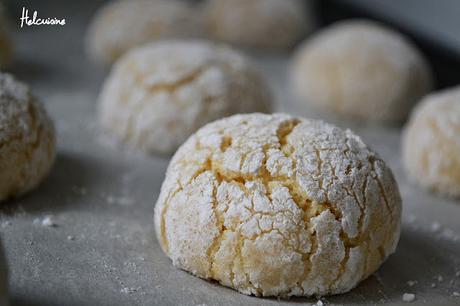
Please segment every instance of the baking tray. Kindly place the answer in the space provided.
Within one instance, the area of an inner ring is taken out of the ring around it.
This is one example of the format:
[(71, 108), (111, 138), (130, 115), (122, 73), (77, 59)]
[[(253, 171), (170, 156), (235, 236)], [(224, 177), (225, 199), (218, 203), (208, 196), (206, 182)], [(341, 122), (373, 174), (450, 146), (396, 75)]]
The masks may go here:
[[(0, 229), (10, 268), (10, 298), (13, 306), (66, 305), (280, 305), (315, 304), (317, 299), (294, 298), (287, 300), (260, 298), (245, 296), (215, 283), (202, 280), (173, 267), (170, 261), (161, 251), (153, 230), (153, 210), (168, 162), (168, 157), (149, 157), (111, 145), (100, 133), (95, 117), (97, 95), (108, 70), (89, 61), (83, 51), (83, 37), (89, 20), (100, 1), (77, 2), (63, 1), (30, 1), (30, 8), (46, 16), (67, 17), (67, 24), (62, 27), (40, 27), (19, 29), (15, 23), (15, 61), (10, 69), (17, 77), (28, 83), (45, 104), (55, 122), (58, 133), (58, 152), (56, 162), (49, 176), (38, 189), (24, 197), (4, 204), (0, 217)], [(350, 127), (377, 151), (394, 170), (403, 198), (403, 223), (401, 240), (396, 253), (374, 274), (349, 293), (322, 299), (325, 304), (362, 304), (403, 305), (402, 296), (405, 292), (417, 294), (414, 305), (459, 305), (460, 299), (452, 294), (460, 289), (460, 245), (460, 203), (425, 192), (408, 182), (403, 172), (400, 157), (400, 127), (360, 126), (326, 117), (298, 103), (291, 97), (286, 81), (288, 55), (251, 54), (273, 88), (276, 110), (310, 117), (326, 119), (343, 127)], [(14, 20), (20, 13), (19, 5), (9, 5)], [(42, 226), (41, 221), (49, 215), (56, 226)]]

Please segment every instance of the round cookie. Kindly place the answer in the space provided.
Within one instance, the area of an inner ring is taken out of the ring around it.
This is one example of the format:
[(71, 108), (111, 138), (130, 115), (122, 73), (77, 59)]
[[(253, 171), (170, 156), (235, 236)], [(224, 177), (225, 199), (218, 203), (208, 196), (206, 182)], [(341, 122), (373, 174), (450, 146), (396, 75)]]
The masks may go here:
[(87, 46), (88, 52), (95, 60), (109, 63), (113, 62), (130, 49), (144, 44), (150, 42), (166, 38), (176, 38), (196, 36), (201, 33), (201, 22), (199, 17), (197, 11), (184, 1), (174, 0), (133, 0), (129, 1), (125, 0), (117, 0), (111, 2), (100, 9), (94, 18), (89, 28), (87, 35)]
[(415, 103), (432, 88), (432, 78), (430, 69), (424, 58), (412, 43), (400, 34), (375, 22), (360, 20), (339, 22), (320, 32), (301, 46), (294, 57), (291, 70), (293, 88), (300, 98), (310, 104), (339, 115), (363, 121), (372, 121), (395, 122), (404, 120)]
[(400, 234), (401, 198), (391, 171), (380, 158), (349, 130), (344, 131), (327, 123), (283, 115), (246, 114), (237, 115), (210, 123), (198, 131), (182, 145), (171, 160), (155, 209), (155, 227), (159, 243), (174, 265), (202, 278), (213, 279), (242, 293), (260, 296), (303, 296), (336, 294), (349, 291), (378, 268), (387, 257), (395, 251)]
[(146, 153), (171, 153), (191, 134), (207, 122), (232, 114), (268, 110), (270, 99), (269, 90), (249, 61), (239, 53), (231, 49), (202, 41), (165, 41), (152, 44), (133, 50), (117, 62), (103, 88), (100, 98), (100, 107), (99, 116), (101, 124), (104, 128), (123, 142), (130, 143)]
[(456, 197), (460, 197), (460, 86), (452, 89), (446, 90), (429, 95), (423, 99), (413, 112), (403, 134), (403, 139), (402, 143), (403, 151), (403, 161), (408, 174), (411, 178), (424, 187), (449, 196)]
[(42, 106), (32, 94), (26, 85), (16, 80), (9, 74), (0, 73), (0, 189), (0, 201), (5, 199), (23, 194), (38, 185), (49, 171), (53, 163), (55, 154), (55, 137), (53, 124)]
[(313, 29), (310, 2), (295, 0), (208, 0), (205, 7), (205, 23), (208, 34), (214, 39), (234, 44), (261, 49), (287, 49), (291, 47)]

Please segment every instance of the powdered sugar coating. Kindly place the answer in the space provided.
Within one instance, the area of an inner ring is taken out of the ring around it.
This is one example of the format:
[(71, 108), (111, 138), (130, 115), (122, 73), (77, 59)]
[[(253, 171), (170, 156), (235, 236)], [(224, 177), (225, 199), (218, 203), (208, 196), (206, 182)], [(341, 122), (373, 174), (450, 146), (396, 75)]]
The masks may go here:
[(100, 9), (94, 18), (89, 28), (87, 35), (87, 45), (88, 53), (95, 59), (103, 62), (112, 63), (131, 48), (137, 47), (146, 43), (167, 38), (172, 38), (195, 37), (200, 35), (202, 31), (202, 26), (196, 10), (184, 1), (174, 0), (133, 0), (129, 1), (123, 0), (117, 0), (111, 2)]
[(309, 1), (295, 0), (208, 0), (205, 9), (206, 30), (212, 38), (234, 44), (264, 49), (285, 49), (291, 47), (313, 29), (313, 20)]
[(302, 99), (306, 102), (339, 115), (365, 121), (399, 121), (404, 120), (415, 103), (432, 88), (432, 78), (430, 69), (426, 61), (413, 44), (400, 34), (377, 23), (363, 20), (353, 20), (339, 22), (320, 32), (300, 47), (292, 63), (292, 81), (294, 89)]
[(431, 94), (423, 99), (414, 111), (405, 129), (403, 139), (403, 156), (406, 169), (410, 177), (426, 188), (454, 197), (460, 197), (460, 87), (454, 88)]
[(55, 148), (54, 127), (42, 106), (31, 94), (27, 86), (16, 80), (9, 74), (0, 73), (0, 189), (0, 201), (21, 194), (30, 190), (36, 186), (48, 172), (54, 160)]
[(293, 117), (282, 114), (267, 115), (259, 114), (237, 115), (210, 123), (198, 131), (181, 146), (171, 161), (155, 209), (155, 226), (158, 239), (164, 251), (176, 266), (203, 278), (214, 279), (243, 293), (266, 296), (302, 296), (336, 294), (348, 291), (376, 270), (395, 249), (399, 238), (400, 228), (401, 201), (397, 185), (390, 170), (380, 158), (374, 153), (353, 133), (322, 122)]
[(105, 84), (100, 97), (100, 119), (102, 126), (123, 141), (127, 142), (148, 153), (167, 153), (175, 150), (189, 135), (208, 122), (231, 114), (258, 111), (266, 111), (270, 102), (269, 90), (249, 61), (239, 53), (229, 48), (200, 41), (165, 41), (139, 48), (130, 52), (117, 63)]

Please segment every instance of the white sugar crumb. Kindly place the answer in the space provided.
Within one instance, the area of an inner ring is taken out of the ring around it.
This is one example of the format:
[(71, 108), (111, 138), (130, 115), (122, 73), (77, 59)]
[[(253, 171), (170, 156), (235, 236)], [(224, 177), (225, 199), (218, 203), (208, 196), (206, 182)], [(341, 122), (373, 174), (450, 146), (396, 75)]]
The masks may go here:
[(438, 282), (443, 282), (444, 280), (444, 278), (440, 275), (436, 277), (436, 278)]
[(417, 281), (410, 280), (407, 282), (408, 286), (410, 286), (411, 287), (417, 284)]
[(455, 275), (456, 277), (460, 277), (460, 271), (457, 271)]
[(57, 227), (57, 224), (52, 220), (52, 216), (50, 214), (49, 216), (45, 216), (43, 219), (37, 218), (36, 217), (33, 221), (33, 225), (39, 225), (47, 227)]
[(315, 305), (318, 306), (322, 306), (325, 304), (320, 300), (319, 299)]
[(417, 223), (417, 217), (415, 215), (411, 214), (409, 215), (408, 215), (405, 221), (410, 224), (414, 224)]
[(408, 303), (415, 301), (416, 295), (412, 293), (404, 293), (402, 297), (403, 302), (410, 302)]
[(120, 291), (121, 293), (126, 294), (132, 294), (138, 292), (140, 289), (140, 287), (136, 288), (130, 287), (123, 287)]
[(436, 288), (437, 286), (437, 284), (436, 283), (432, 283), (431, 286), (431, 288)]
[(460, 293), (456, 291), (455, 291), (451, 294), (456, 297), (460, 297)]
[(71, 241), (75, 240), (75, 237), (71, 235), (69, 235), (68, 237), (67, 235), (67, 240)]
[(441, 224), (438, 222), (434, 222), (431, 224), (431, 228), (432, 232), (438, 232), (441, 228)]
[(55, 227), (58, 225), (52, 220), (52, 216), (47, 216), (42, 220), (41, 224), (44, 226), (49, 227)]

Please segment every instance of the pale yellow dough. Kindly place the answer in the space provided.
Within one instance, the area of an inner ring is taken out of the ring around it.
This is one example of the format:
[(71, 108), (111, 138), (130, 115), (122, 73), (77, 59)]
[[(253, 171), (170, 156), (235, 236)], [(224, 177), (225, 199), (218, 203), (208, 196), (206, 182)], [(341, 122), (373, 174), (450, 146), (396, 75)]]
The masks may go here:
[(0, 200), (20, 195), (32, 189), (39, 184), (50, 169), (53, 163), (55, 154), (55, 137), (53, 125), (44, 108), (31, 93), (26, 85), (16, 80), (9, 74), (0, 73), (0, 189)]
[(115, 0), (102, 7), (95, 16), (88, 30), (87, 37), (87, 50), (91, 57), (98, 61), (112, 63), (122, 55), (132, 48), (151, 42), (163, 39), (196, 37), (201, 35), (202, 27), (198, 11), (185, 1), (175, 0)]
[(211, 38), (229, 43), (234, 44), (261, 49), (270, 49), (281, 50), (290, 48), (312, 30), (314, 26), (310, 1), (304, 0), (207, 0), (204, 12), (206, 29)]
[(395, 251), (400, 233), (401, 198), (391, 171), (380, 158), (349, 130), (345, 131), (326, 123), (283, 115), (246, 114), (229, 117), (206, 125), (187, 140), (176, 153), (169, 166), (155, 209), (155, 227), (159, 243), (174, 265), (202, 278), (213, 279), (242, 293), (260, 296), (298, 296), (327, 295), (347, 292), (376, 270), (388, 256)]
[(404, 120), (415, 103), (432, 88), (432, 77), (430, 69), (425, 59), (413, 44), (400, 34), (380, 24), (364, 20), (352, 20), (339, 22), (319, 32), (315, 36), (308, 40), (298, 49), (292, 63), (291, 78), (293, 89), (302, 101), (323, 110), (345, 117), (361, 121), (397, 122)]
[(249, 60), (241, 54), (226, 47), (202, 41), (165, 41), (148, 45), (131, 51), (117, 62), (104, 86), (100, 97), (99, 118), (104, 129), (121, 141), (130, 144), (147, 153), (169, 153), (174, 151), (194, 132), (206, 123), (231, 114), (258, 111), (267, 111), (271, 100), (269, 90)]
[(404, 132), (403, 141), (403, 152), (404, 164), (408, 174), (412, 179), (424, 187), (449, 196), (456, 197), (460, 197), (460, 87), (454, 88), (431, 94), (423, 99), (413, 112)]

